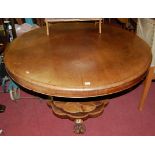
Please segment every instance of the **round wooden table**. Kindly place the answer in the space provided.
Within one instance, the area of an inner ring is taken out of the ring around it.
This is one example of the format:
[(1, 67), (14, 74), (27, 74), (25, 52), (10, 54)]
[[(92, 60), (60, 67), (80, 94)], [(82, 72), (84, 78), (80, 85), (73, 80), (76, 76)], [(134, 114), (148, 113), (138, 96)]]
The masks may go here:
[(60, 23), (58, 24), (53, 24), (50, 29), (51, 31), (50, 36), (46, 36), (46, 28), (40, 28), (26, 33), (12, 42), (5, 51), (4, 61), (8, 72), (12, 79), (24, 87), (39, 93), (48, 95), (52, 97), (52, 99), (48, 104), (52, 109), (54, 113), (60, 117), (67, 118), (76, 121), (75, 130), (76, 133), (82, 133), (86, 130), (82, 122), (82, 121), (90, 117), (95, 117), (102, 113), (109, 100), (101, 100), (95, 97), (111, 94), (125, 90), (135, 85), (144, 79), (151, 62), (151, 52), (149, 46), (142, 40), (132, 33), (109, 25), (102, 25), (102, 34), (98, 34), (98, 28), (92, 23)]

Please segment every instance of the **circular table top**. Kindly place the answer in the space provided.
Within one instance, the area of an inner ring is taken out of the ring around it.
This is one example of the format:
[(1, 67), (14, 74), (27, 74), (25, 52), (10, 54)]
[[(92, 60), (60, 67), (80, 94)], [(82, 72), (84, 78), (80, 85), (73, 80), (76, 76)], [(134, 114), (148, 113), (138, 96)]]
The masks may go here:
[(52, 24), (50, 31), (50, 36), (46, 36), (46, 28), (39, 28), (26, 33), (12, 42), (5, 51), (4, 61), (8, 72), (15, 81), (24, 87), (34, 91), (52, 96), (67, 97), (92, 97), (115, 93), (131, 87), (144, 78), (145, 74), (149, 67), (151, 62), (151, 52), (149, 46), (142, 40), (134, 34), (125, 30), (108, 25), (102, 25), (102, 34), (98, 34), (98, 27), (91, 23), (65, 23), (63, 24)]

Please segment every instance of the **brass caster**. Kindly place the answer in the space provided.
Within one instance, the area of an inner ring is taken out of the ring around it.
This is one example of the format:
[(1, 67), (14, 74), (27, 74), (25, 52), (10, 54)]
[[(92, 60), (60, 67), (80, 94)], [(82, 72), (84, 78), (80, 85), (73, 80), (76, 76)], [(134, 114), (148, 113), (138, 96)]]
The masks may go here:
[(74, 129), (74, 133), (79, 134), (84, 134), (86, 130), (86, 128), (84, 124), (82, 119), (76, 119), (75, 122)]

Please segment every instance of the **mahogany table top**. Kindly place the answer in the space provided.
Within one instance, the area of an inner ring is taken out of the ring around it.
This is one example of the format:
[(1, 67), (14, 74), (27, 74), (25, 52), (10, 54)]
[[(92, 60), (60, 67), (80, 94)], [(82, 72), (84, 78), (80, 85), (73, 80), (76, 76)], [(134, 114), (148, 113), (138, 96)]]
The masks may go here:
[(97, 26), (95, 27), (94, 23), (61, 23), (59, 24), (53, 24), (51, 28), (52, 32), (49, 37), (46, 34), (46, 28), (40, 28), (31, 31), (14, 40), (8, 47), (5, 52), (4, 61), (8, 72), (15, 81), (26, 88), (46, 95), (64, 97), (89, 97), (98, 96), (115, 93), (131, 87), (141, 81), (144, 77), (150, 65), (152, 56), (151, 55), (151, 51), (148, 45), (142, 40), (134, 34), (125, 30), (108, 25), (102, 25), (102, 34), (99, 34)]

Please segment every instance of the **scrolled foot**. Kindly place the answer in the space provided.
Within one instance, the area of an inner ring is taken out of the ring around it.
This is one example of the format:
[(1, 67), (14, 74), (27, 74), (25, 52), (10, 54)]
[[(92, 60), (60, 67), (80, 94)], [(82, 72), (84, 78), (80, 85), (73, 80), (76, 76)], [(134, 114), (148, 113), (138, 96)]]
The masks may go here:
[(74, 129), (74, 133), (79, 134), (84, 134), (86, 130), (86, 128), (84, 124), (82, 119), (76, 119), (75, 122)]

